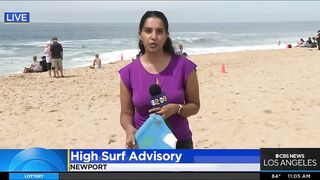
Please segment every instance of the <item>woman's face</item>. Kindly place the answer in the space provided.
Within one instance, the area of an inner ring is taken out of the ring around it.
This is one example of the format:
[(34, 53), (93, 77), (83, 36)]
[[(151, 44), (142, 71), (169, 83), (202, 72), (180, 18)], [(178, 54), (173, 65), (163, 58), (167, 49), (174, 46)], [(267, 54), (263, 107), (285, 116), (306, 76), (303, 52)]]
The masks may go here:
[(147, 19), (146, 20), (140, 33), (140, 37), (142, 41), (146, 52), (151, 52), (151, 53), (163, 51), (163, 47), (166, 41), (167, 41), (168, 35), (165, 30), (164, 24), (160, 18), (152, 17), (151, 17)]

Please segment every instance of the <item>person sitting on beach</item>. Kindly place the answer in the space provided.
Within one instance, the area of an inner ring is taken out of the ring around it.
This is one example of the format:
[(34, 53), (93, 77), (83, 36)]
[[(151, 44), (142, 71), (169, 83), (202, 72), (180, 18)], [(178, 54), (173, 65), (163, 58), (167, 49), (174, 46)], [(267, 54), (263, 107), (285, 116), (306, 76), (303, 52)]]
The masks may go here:
[(47, 67), (46, 56), (42, 56), (41, 59), (43, 59), (39, 62), (42, 67), (42, 72), (46, 72), (47, 71)]
[(102, 62), (100, 58), (99, 59), (99, 54), (97, 54), (96, 53), (95, 58), (93, 61), (93, 65), (89, 67), (92, 69), (101, 69), (102, 67)]
[(311, 48), (312, 46), (312, 40), (310, 36), (306, 42), (305, 47)]
[(182, 44), (179, 44), (178, 47), (175, 52), (177, 56), (178, 55), (182, 55), (183, 53), (183, 48)]
[(23, 72), (24, 73), (29, 73), (38, 72), (42, 72), (42, 67), (39, 62), (38, 60), (37, 62), (37, 56), (33, 56), (33, 62), (30, 66), (30, 68), (28, 68), (26, 67)]
[(297, 47), (304, 47), (305, 43), (305, 42), (302, 37), (297, 43)]

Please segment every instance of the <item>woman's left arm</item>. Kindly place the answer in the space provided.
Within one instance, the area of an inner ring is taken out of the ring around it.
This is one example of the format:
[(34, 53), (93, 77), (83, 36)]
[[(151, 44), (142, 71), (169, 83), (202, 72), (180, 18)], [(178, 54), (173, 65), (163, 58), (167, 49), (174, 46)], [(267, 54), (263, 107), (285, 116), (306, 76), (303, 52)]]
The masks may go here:
[(186, 83), (186, 95), (185, 104), (182, 104), (182, 110), (181, 110), (179, 115), (184, 117), (188, 117), (197, 114), (200, 108), (199, 88), (199, 87), (197, 75), (195, 69), (189, 76)]

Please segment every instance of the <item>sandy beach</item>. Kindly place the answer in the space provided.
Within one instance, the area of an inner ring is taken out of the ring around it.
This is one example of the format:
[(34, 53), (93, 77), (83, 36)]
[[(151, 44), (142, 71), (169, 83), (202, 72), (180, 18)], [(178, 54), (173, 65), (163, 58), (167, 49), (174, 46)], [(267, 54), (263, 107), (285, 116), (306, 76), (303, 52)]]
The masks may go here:
[[(198, 66), (198, 74), (200, 89), (201, 108), (198, 114), (189, 118), (192, 131), (195, 148), (250, 148), (273, 147), (320, 147), (320, 121), (320, 52), (315, 49), (289, 49), (235, 52), (199, 55), (190, 57)], [(48, 73), (6, 75), (0, 76), (0, 148), (28, 148), (33, 147), (56, 148), (124, 148), (125, 134), (120, 125), (119, 118), (120, 111), (119, 88), (119, 77), (118, 70), (131, 61), (122, 61), (114, 64), (104, 64), (102, 70), (92, 70), (87, 67), (68, 69), (64, 70), (65, 78), (49, 78)], [(221, 64), (225, 65), (226, 73), (220, 73)]]

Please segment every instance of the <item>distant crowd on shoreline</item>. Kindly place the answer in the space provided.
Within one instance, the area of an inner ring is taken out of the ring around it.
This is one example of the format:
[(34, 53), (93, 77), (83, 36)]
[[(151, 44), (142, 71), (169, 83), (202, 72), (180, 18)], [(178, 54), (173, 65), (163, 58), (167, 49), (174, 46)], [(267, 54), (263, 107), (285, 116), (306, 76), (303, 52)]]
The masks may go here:
[(43, 52), (44, 56), (40, 57), (42, 58), (41, 62), (37, 61), (37, 56), (33, 56), (33, 63), (28, 67), (24, 68), (23, 74), (24, 73), (29, 73), (44, 72), (48, 71), (49, 72), (49, 76), (52, 77), (51, 71), (53, 71), (53, 77), (55, 78), (64, 77), (63, 72), (63, 66), (62, 62), (63, 58), (63, 49), (62, 45), (58, 42), (58, 38), (53, 36), (52, 41), (47, 41), (46, 46)]
[(317, 42), (315, 37), (309, 37), (308, 40), (305, 41), (302, 37), (298, 42), (297, 40), (297, 46), (295, 47), (303, 47), (312, 48), (316, 48), (318, 43)]
[(297, 43), (296, 47), (312, 48), (316, 48), (317, 46), (319, 51), (320, 49), (320, 30), (318, 30), (317, 35), (314, 37), (309, 37), (308, 40), (304, 40), (303, 38), (300, 38), (299, 42), (298, 40)]
[[(53, 77), (55, 78), (64, 77), (63, 72), (63, 62), (62, 64), (63, 56), (63, 49), (62, 45), (58, 42), (58, 38), (53, 36), (52, 41), (47, 41), (46, 46), (44, 50), (44, 56), (41, 57), (41, 61), (37, 61), (37, 56), (33, 56), (33, 63), (29, 66), (31, 67), (25, 67), (23, 71), (23, 73), (49, 72), (49, 76), (52, 77), (51, 71), (53, 71)], [(310, 37), (305, 41), (302, 37), (298, 42), (297, 40), (297, 45), (294, 47), (310, 48), (314, 48), (318, 47), (318, 50), (320, 50), (320, 30), (318, 30), (316, 36), (314, 37)], [(102, 61), (99, 57), (99, 54), (96, 54), (92, 64), (92, 65), (88, 67), (91, 69), (101, 69), (102, 67)], [(186, 57), (188, 56), (186, 52), (184, 50), (182, 44), (178, 44), (177, 49), (176, 47), (175, 53), (178, 55), (182, 55)], [(287, 44), (287, 48), (292, 48), (292, 44)], [(278, 45), (282, 44), (279, 40)]]
[[(44, 56), (41, 57), (41, 61), (37, 61), (37, 56), (33, 56), (33, 63), (29, 66), (31, 67), (25, 67), (23, 71), (23, 73), (27, 73), (44, 72), (48, 71), (49, 72), (49, 76), (52, 77), (51, 72), (52, 70), (54, 74), (53, 77), (57, 78), (62, 77), (64, 77), (63, 72), (63, 65), (62, 61), (63, 59), (63, 49), (62, 45), (58, 42), (58, 38), (53, 36), (52, 41), (47, 41), (46, 46), (44, 50)], [(314, 37), (310, 37), (305, 41), (302, 37), (298, 42), (297, 40), (297, 45), (294, 47), (312, 48), (316, 48), (317, 46), (319, 51), (320, 49), (320, 30), (318, 30), (316, 36)], [(99, 57), (99, 54), (96, 54), (92, 64), (92, 65), (88, 67), (91, 69), (101, 69), (102, 67), (102, 61)], [(184, 50), (182, 44), (179, 44), (175, 51), (176, 55), (182, 55), (186, 57), (188, 56), (186, 52)], [(287, 44), (287, 48), (292, 48), (292, 44)], [(279, 40), (278, 45), (282, 44)]]
[[(62, 63), (63, 57), (63, 49), (62, 45), (58, 42), (58, 38), (53, 36), (52, 41), (48, 41), (46, 42), (46, 46), (43, 52), (45, 54), (41, 57), (41, 61), (38, 61), (38, 60), (37, 56), (33, 56), (33, 63), (29, 66), (31, 67), (25, 67), (23, 71), (23, 73), (34, 73), (45, 72), (49, 72), (50, 79), (52, 76), (51, 71), (53, 71), (53, 77), (55, 78), (64, 77), (63, 72), (63, 67)], [(101, 69), (102, 67), (102, 61), (99, 57), (99, 54), (96, 54), (92, 64), (92, 65), (88, 67), (91, 69)], [(182, 55), (186, 57), (188, 56), (186, 52), (184, 50), (182, 44), (179, 44), (174, 52), (178, 55)]]

